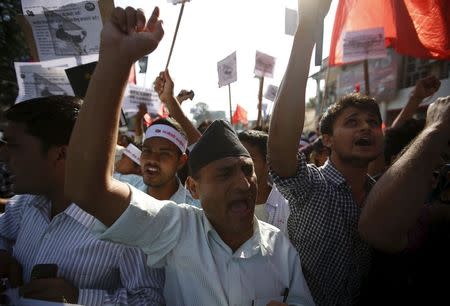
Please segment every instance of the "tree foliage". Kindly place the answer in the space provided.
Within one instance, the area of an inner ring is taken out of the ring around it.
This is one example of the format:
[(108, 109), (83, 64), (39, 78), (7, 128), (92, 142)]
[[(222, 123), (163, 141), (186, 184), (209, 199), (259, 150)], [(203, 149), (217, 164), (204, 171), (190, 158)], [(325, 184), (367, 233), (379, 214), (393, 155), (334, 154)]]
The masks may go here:
[(28, 48), (25, 42), (24, 36), (19, 26), (16, 22), (16, 16), (21, 13), (21, 6), (19, 0), (0, 0), (0, 110), (13, 104), (17, 96), (18, 89), (16, 79), (14, 68), (14, 61), (29, 61), (30, 57)]

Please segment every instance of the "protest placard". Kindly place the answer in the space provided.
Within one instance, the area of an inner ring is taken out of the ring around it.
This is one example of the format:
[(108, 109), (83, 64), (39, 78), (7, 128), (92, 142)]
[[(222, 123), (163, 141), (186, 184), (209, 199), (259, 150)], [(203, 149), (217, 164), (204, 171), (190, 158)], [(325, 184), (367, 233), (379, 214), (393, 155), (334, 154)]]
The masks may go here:
[(266, 99), (272, 101), (274, 101), (276, 97), (276, 95), (278, 91), (278, 87), (274, 85), (269, 85), (266, 90), (264, 97)]
[(65, 73), (65, 69), (78, 65), (75, 58), (66, 58), (63, 59), (33, 63), (27, 62), (14, 62), (19, 92), (15, 103), (34, 98), (55, 95), (74, 95), (71, 85)]
[(343, 62), (346, 63), (370, 59), (383, 58), (387, 56), (387, 50), (386, 52), (384, 30), (383, 28), (374, 28), (358, 31), (350, 31), (344, 33), (343, 42)]
[[(47, 2), (41, 1), (24, 1), (26, 6), (23, 9), (26, 13), (25, 17), (31, 29), (34, 42), (27, 41), (29, 45), (36, 45), (29, 48), (36, 49), (37, 57), (40, 61), (73, 56), (80, 56), (90, 54), (97, 54), (99, 51), (99, 39), (102, 26), (102, 20), (98, 2), (96, 1), (86, 1), (78, 3), (72, 3), (61, 6), (56, 6), (65, 1)], [(29, 29), (26, 29), (22, 26), (24, 32), (29, 34)]]
[(221, 87), (230, 84), (237, 81), (237, 65), (236, 52), (233, 52), (233, 53), (217, 63), (218, 79), (218, 83), (220, 88)]
[(146, 104), (147, 108), (147, 112), (155, 114), (159, 112), (161, 107), (161, 101), (160, 101), (157, 93), (153, 89), (149, 88), (140, 87), (132, 84), (129, 84), (125, 92), (124, 98), (124, 102), (122, 108), (124, 112), (138, 112), (138, 106), (142, 103)]
[(255, 62), (255, 67), (254, 72), (255, 76), (260, 77), (273, 77), (273, 72), (275, 64), (275, 58), (259, 51), (256, 51)]
[(298, 24), (298, 12), (295, 10), (287, 8), (285, 8), (285, 34), (293, 36), (296, 32)]
[(174, 5), (185, 2), (190, 2), (190, 0), (169, 0), (166, 2), (170, 3), (174, 4)]

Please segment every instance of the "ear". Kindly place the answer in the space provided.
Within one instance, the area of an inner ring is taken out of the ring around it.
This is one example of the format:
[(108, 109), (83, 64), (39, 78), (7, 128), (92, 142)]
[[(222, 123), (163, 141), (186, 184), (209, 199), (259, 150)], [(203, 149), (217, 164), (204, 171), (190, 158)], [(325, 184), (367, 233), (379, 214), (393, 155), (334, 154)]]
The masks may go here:
[(328, 134), (322, 134), (322, 140), (323, 144), (331, 150), (333, 146), (333, 136), (332, 136)]
[(57, 159), (59, 161), (65, 161), (67, 157), (67, 146), (62, 146), (57, 148), (57, 154), (58, 152)]
[(197, 200), (200, 198), (199, 193), (199, 188), (198, 183), (192, 176), (188, 176), (186, 180), (186, 185), (191, 194), (193, 198)]
[(186, 153), (183, 153), (179, 158), (177, 170), (180, 170), (186, 163), (188, 159), (188, 157)]

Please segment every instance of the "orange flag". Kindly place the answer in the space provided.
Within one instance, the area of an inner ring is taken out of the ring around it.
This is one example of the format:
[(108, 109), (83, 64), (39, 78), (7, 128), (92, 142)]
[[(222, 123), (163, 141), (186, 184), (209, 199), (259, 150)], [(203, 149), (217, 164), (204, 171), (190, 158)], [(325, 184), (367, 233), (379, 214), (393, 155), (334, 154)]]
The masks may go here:
[(343, 63), (343, 52), (342, 43), (345, 32), (363, 30), (373, 28), (384, 28), (385, 40), (386, 47), (392, 46), (398, 53), (419, 58), (431, 58), (445, 60), (450, 60), (450, 0), (429, 0), (425, 1), (409, 0), (340, 0), (336, 14), (330, 49), (329, 61), (330, 65), (338, 65)]

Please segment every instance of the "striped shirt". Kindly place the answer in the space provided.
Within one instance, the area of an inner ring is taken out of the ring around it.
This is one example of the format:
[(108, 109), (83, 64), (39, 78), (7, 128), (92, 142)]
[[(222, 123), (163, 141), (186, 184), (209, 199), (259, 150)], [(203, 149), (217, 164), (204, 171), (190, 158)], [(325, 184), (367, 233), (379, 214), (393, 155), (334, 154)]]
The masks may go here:
[(94, 230), (102, 239), (139, 246), (148, 256), (148, 265), (156, 267), (165, 267), (166, 279), (164, 294), (168, 305), (183, 305), (192, 306), (196, 305), (233, 306), (267, 305), (270, 300), (282, 301), (284, 289), (289, 288), (289, 296), (287, 302), (291, 305), (315, 305), (302, 274), (299, 256), (287, 237), (276, 228), (266, 223), (254, 219), (254, 235), (235, 252), (223, 241), (210, 223), (203, 210), (190, 205), (182, 204), (177, 205), (168, 201), (159, 201), (130, 186), (132, 192), (130, 205), (118, 220), (108, 229), (97, 220)]
[(138, 249), (99, 240), (91, 233), (91, 229), (95, 222), (95, 218), (82, 210), (77, 205), (72, 204), (63, 212), (50, 219), (51, 202), (43, 196), (27, 195), (20, 195), (12, 198), (6, 206), (6, 212), (0, 216), (0, 248), (9, 251), (23, 267), (23, 279), (25, 283), (29, 282), (33, 266), (37, 264), (53, 263), (58, 265), (58, 277), (62, 277), (79, 289), (79, 298), (78, 303), (84, 305), (159, 305), (164, 304), (162, 291), (164, 282), (164, 275), (162, 270), (148, 269), (145, 254)]

